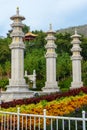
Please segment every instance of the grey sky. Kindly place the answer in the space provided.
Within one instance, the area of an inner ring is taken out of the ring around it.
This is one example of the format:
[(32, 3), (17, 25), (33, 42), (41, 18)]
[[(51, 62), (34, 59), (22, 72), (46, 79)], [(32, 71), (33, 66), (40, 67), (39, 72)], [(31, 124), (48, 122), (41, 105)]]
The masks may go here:
[(64, 28), (72, 26), (76, 26), (80, 25), (87, 24), (87, 18), (86, 14), (87, 10), (87, 0), (0, 0), (0, 36), (5, 36), (9, 29), (11, 29), (10, 25), (12, 22), (10, 19), (10, 17), (16, 13), (16, 7), (18, 6), (20, 10), (20, 14), (24, 16), (26, 19), (26, 20), (22, 22), (26, 24), (31, 27), (31, 31), (34, 30), (40, 30), (47, 31), (49, 27), (49, 24), (52, 23), (53, 27), (54, 30), (61, 29), (59, 28)]

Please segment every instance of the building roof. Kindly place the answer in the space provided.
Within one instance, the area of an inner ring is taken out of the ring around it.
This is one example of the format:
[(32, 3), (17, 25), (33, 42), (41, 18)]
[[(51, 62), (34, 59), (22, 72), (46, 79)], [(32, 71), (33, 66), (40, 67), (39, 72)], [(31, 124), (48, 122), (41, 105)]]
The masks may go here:
[(29, 32), (25, 34), (25, 37), (28, 36), (26, 37), (30, 36), (34, 37), (39, 36), (30, 32)]

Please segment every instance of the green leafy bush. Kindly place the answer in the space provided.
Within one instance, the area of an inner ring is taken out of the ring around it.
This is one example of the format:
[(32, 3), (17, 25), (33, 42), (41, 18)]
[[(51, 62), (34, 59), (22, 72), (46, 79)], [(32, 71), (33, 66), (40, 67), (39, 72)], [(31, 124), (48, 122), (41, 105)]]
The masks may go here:
[(3, 88), (5, 90), (6, 89), (6, 85), (10, 84), (9, 83), (9, 80), (7, 79), (1, 79), (0, 82), (0, 88)]
[(61, 91), (65, 91), (69, 90), (71, 83), (71, 77), (68, 77), (68, 78), (64, 80), (59, 82), (59, 86), (61, 90)]

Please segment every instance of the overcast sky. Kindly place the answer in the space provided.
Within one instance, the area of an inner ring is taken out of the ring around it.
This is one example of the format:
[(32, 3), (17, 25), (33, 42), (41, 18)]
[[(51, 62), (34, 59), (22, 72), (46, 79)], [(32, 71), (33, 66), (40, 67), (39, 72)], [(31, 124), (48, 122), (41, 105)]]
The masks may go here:
[(5, 36), (9, 29), (11, 29), (10, 25), (12, 22), (10, 19), (11, 16), (15, 14), (16, 14), (16, 7), (19, 7), (20, 11), (20, 14), (24, 16), (26, 19), (22, 22), (25, 24), (29, 26), (30, 26), (31, 31), (34, 30), (40, 30), (47, 31), (49, 28), (49, 24), (51, 23), (53, 27), (53, 31), (54, 29), (55, 31), (59, 29), (68, 27), (81, 25), (86, 24), (87, 24), (87, 0), (0, 0), (0, 36)]

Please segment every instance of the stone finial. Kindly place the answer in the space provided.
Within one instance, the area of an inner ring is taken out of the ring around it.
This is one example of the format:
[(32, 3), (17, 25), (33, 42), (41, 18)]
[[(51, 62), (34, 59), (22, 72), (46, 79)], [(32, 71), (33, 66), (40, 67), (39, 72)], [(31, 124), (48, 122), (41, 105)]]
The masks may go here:
[(52, 30), (52, 24), (49, 24), (49, 29), (47, 33), (47, 34), (51, 34), (51, 35), (56, 33)]
[(18, 16), (19, 14), (19, 7), (17, 7), (17, 12), (16, 10)]
[(33, 75), (36, 75), (36, 72), (37, 71), (33, 70)]
[(75, 35), (77, 35), (77, 29), (75, 27)]
[(52, 24), (48, 25), (50, 26), (50, 30), (52, 30)]
[(78, 41), (81, 36), (77, 33), (77, 29), (75, 27), (75, 34), (70, 37), (74, 39), (75, 37), (76, 39), (77, 37)]
[(77, 33), (77, 29), (75, 27), (75, 32), (74, 36), (80, 38), (78, 37), (82, 37)]

